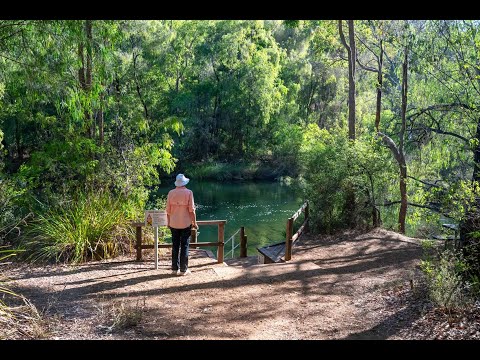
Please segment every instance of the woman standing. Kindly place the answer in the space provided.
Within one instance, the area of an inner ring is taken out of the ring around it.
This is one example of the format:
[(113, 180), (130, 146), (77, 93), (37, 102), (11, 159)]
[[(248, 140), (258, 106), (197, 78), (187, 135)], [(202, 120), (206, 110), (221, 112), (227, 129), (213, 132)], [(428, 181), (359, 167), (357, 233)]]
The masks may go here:
[(196, 220), (194, 199), (192, 190), (185, 188), (190, 179), (185, 177), (184, 174), (178, 174), (175, 183), (176, 188), (169, 191), (167, 198), (166, 210), (167, 214), (167, 222), (172, 234), (172, 274), (183, 275), (192, 274), (188, 268), (189, 242), (190, 242), (191, 228), (199, 229)]

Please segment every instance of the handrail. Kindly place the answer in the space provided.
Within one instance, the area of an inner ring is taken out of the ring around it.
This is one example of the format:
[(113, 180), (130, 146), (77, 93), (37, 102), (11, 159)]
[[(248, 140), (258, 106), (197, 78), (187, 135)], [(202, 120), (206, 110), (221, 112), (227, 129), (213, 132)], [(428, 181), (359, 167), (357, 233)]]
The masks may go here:
[[(196, 222), (199, 226), (208, 225), (218, 225), (218, 242), (197, 242), (197, 230), (192, 228), (191, 233), (191, 239), (195, 241), (189, 242), (193, 249), (194, 248), (204, 246), (217, 246), (217, 263), (223, 263), (224, 257), (224, 232), (225, 228), (226, 220), (201, 220)], [(142, 244), (142, 229), (145, 225), (145, 222), (133, 221), (130, 225), (136, 228), (136, 261), (142, 261), (142, 249), (147, 249), (154, 248), (154, 245), (148, 245)], [(157, 248), (172, 247), (172, 244), (158, 244)]]
[[(198, 220), (197, 223), (199, 226), (202, 225), (217, 225), (226, 223), (226, 220)], [(141, 227), (145, 226), (145, 223), (143, 222), (131, 222), (131, 225), (135, 227)]]
[(226, 220), (198, 220), (197, 223), (199, 226), (202, 225), (216, 225), (225, 224), (226, 222)]
[[(308, 199), (301, 207), (301, 208), (294, 213), (294, 215), (287, 220), (286, 233), (285, 256), (285, 261), (291, 260), (293, 243), (299, 238), (302, 233), (308, 231), (309, 211)], [(304, 211), (304, 221), (300, 228), (299, 228), (295, 234), (293, 234), (293, 223), (298, 217)]]
[(234, 234), (230, 236), (228, 240), (225, 241), (225, 246), (230, 241), (232, 242), (231, 251), (230, 249), (231, 257), (232, 258), (233, 258), (235, 249), (241, 245), (241, 242), (239, 242), (236, 246), (235, 243), (234, 238), (241, 230), (241, 228), (239, 228)]
[(290, 218), (292, 218), (294, 222), (298, 217), (305, 209), (308, 205), (308, 201), (306, 201), (299, 210), (297, 210), (293, 216)]

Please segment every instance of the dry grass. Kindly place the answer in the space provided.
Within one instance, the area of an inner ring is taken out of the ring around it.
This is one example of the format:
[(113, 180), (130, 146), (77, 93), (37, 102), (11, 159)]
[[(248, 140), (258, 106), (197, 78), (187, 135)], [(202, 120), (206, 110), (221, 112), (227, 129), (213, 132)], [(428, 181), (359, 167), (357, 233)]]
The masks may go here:
[(21, 339), (41, 339), (48, 338), (48, 328), (47, 324), (43, 319), (43, 317), (29, 300), (22, 296), (17, 296), (22, 302), (22, 304), (17, 306), (9, 306), (3, 303), (0, 304), (0, 328), (2, 329), (0, 332), (0, 339), (4, 340)]
[(127, 304), (124, 302), (116, 302), (105, 308), (104, 306), (97, 308), (99, 309), (100, 317), (103, 318), (106, 325), (100, 325), (99, 327), (107, 333), (120, 332), (138, 326), (142, 321), (145, 310), (146, 299), (143, 297), (143, 301), (137, 300), (135, 304)]

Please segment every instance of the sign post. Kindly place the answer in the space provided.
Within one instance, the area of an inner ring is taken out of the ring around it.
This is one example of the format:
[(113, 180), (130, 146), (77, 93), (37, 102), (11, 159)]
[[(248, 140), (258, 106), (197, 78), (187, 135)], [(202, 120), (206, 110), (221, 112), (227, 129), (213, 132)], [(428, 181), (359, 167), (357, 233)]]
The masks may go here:
[(154, 209), (156, 210), (145, 210), (145, 226), (154, 226), (154, 242), (155, 264), (155, 269), (158, 269), (158, 226), (167, 226), (167, 215), (165, 210), (160, 210)]

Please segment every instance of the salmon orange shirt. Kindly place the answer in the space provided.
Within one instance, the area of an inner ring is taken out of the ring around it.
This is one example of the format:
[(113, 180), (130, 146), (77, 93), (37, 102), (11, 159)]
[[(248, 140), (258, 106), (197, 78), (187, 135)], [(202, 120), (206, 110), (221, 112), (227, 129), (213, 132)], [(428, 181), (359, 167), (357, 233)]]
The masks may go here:
[(194, 203), (193, 192), (185, 187), (177, 187), (174, 189), (169, 191), (167, 198), (166, 211), (170, 218), (170, 227), (178, 229), (183, 229), (190, 226), (192, 222), (189, 213), (195, 213), (195, 207)]

